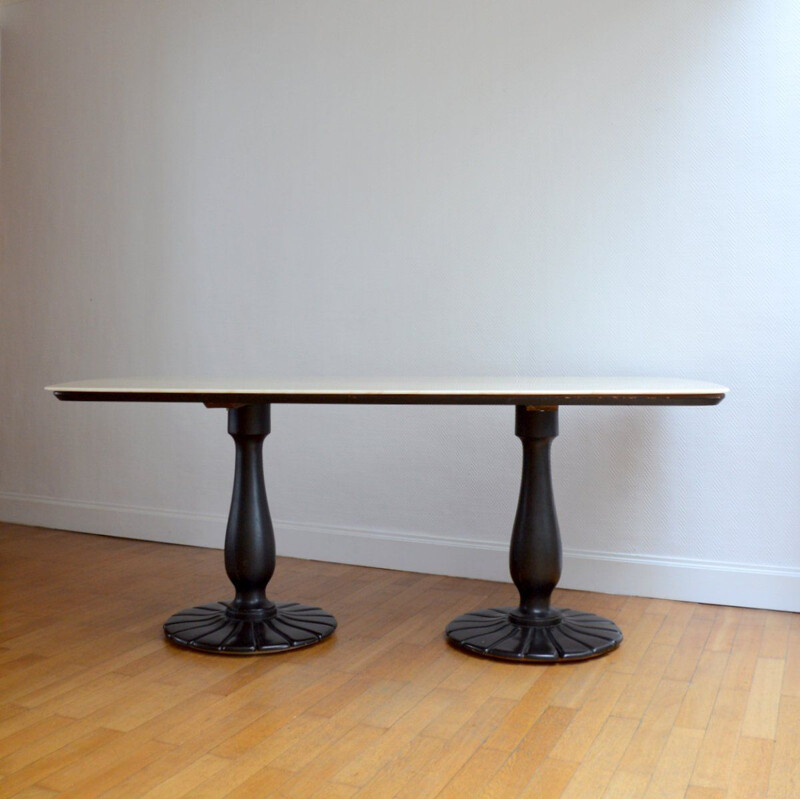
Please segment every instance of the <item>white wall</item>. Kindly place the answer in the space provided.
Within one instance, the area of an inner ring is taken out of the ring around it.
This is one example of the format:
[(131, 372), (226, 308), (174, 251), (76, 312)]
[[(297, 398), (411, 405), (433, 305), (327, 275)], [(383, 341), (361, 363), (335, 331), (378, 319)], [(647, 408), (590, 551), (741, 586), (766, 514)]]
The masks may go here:
[[(197, 406), (60, 404), (41, 389), (51, 381), (124, 375), (461, 375), (465, 374), (670, 375), (725, 382), (733, 391), (718, 408), (564, 408), (553, 463), (569, 586), (800, 610), (800, 6), (793, 0), (622, 1), (301, 0), (30, 0), (2, 8), (2, 173), (5, 242), (0, 303), (0, 519), (220, 547), (232, 478), (232, 445), (225, 432), (225, 412)], [(278, 407), (267, 444), (268, 487), (281, 553), (503, 579), (521, 461), (510, 408)]]

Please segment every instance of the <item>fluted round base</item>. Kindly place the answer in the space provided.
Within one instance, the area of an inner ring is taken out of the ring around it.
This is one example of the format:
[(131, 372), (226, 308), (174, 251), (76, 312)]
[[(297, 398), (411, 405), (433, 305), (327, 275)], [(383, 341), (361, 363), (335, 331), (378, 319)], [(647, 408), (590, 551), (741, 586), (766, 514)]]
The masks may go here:
[(230, 616), (228, 612), (230, 603), (218, 602), (185, 610), (172, 616), (164, 625), (164, 632), (167, 639), (178, 645), (205, 652), (246, 655), (263, 654), (285, 651), (314, 645), (331, 635), (338, 625), (334, 617), (320, 608), (296, 603), (275, 603), (276, 611), (274, 616), (264, 619), (243, 619)]
[(494, 658), (520, 661), (549, 662), (579, 660), (596, 657), (616, 648), (623, 639), (620, 629), (610, 620), (590, 613), (557, 608), (552, 609), (561, 619), (549, 624), (521, 623), (512, 618), (518, 610), (508, 606), (475, 611), (461, 616), (448, 624), (446, 634), (450, 643), (471, 653)]

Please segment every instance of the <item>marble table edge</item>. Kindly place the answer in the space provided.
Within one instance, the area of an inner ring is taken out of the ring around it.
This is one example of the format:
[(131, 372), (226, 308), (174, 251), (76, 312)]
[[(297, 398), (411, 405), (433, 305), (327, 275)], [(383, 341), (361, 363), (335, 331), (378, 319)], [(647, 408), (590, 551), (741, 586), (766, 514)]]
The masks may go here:
[(720, 402), (729, 391), (727, 387), (709, 382), (675, 378), (616, 377), (604, 378), (553, 377), (523, 378), (483, 378), (466, 377), (435, 379), (406, 378), (380, 379), (314, 379), (233, 379), (227, 380), (168, 378), (99, 379), (51, 384), (44, 388), (62, 400), (153, 401), (206, 402), (233, 398), (246, 402), (250, 399), (260, 402), (357, 403), (361, 402), (438, 403), (535, 404), (653, 404), (668, 403), (715, 404)]

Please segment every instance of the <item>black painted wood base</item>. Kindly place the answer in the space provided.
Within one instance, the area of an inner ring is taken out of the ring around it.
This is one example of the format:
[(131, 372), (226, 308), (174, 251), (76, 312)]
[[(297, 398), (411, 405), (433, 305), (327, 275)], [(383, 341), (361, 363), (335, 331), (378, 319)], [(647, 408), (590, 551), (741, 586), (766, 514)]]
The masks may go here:
[(236, 593), (232, 602), (213, 603), (185, 610), (172, 616), (164, 625), (164, 635), (173, 643), (203, 652), (249, 655), (273, 653), (310, 646), (330, 636), (336, 628), (336, 620), (332, 615), (317, 607), (288, 602), (274, 603), (266, 597), (266, 588), (275, 570), (276, 558), (274, 534), (265, 489), (262, 454), (263, 441), (270, 431), (270, 406), (265, 404), (228, 408), (228, 431), (235, 441), (236, 455), (233, 491), (225, 542), (225, 569)]
[(261, 617), (237, 617), (231, 614), (231, 603), (218, 602), (185, 610), (172, 616), (163, 626), (166, 638), (178, 645), (208, 652), (249, 655), (260, 653), (269, 653), (302, 648), (318, 643), (332, 634), (337, 626), (335, 618), (320, 608), (296, 603), (276, 603), (273, 614)]
[(561, 619), (545, 624), (525, 623), (514, 620), (516, 609), (508, 606), (475, 611), (456, 618), (446, 628), (447, 639), (454, 646), (475, 654), (508, 660), (542, 662), (581, 660), (598, 656), (616, 648), (622, 640), (622, 632), (612, 621), (590, 613), (557, 608), (550, 608)]
[(509, 556), (510, 573), (521, 599), (518, 607), (502, 607), (479, 610), (458, 617), (446, 627), (446, 637), (451, 644), (473, 654), (517, 661), (549, 662), (580, 660), (599, 656), (618, 647), (623, 638), (620, 629), (611, 621), (591, 613), (551, 607), (550, 597), (560, 578), (562, 553), (551, 480), (550, 445), (558, 433), (558, 407), (516, 406), (516, 434), (523, 444), (523, 463), (519, 500), (512, 533)]

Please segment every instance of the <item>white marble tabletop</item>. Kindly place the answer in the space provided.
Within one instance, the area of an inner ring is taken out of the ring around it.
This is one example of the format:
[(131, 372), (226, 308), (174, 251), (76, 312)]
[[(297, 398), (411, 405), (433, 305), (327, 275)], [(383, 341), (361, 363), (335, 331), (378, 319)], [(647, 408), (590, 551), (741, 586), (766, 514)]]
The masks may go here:
[(131, 377), (88, 380), (56, 384), (46, 387), (62, 400), (233, 403), (261, 402), (322, 403), (444, 404), (659, 405), (712, 405), (721, 401), (729, 389), (713, 383), (676, 378), (644, 377), (449, 377), (433, 378), (411, 377), (371, 378), (267, 378), (217, 379), (164, 377), (154, 378)]

